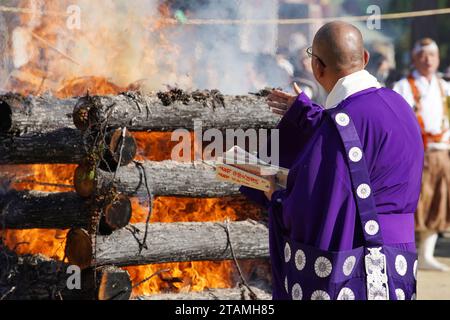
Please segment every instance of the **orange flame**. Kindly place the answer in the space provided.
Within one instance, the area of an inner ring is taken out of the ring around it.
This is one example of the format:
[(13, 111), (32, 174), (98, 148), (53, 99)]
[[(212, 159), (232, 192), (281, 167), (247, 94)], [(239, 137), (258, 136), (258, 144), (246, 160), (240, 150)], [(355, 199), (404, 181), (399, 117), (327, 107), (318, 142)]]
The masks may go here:
[[(167, 291), (184, 291), (195, 290), (200, 291), (206, 288), (222, 288), (231, 287), (237, 281), (233, 261), (220, 261), (214, 262), (209, 261), (205, 262), (193, 262), (171, 263), (126, 267), (135, 285), (159, 270), (166, 269), (171, 269), (161, 277), (154, 277), (133, 289), (133, 295), (144, 295)], [(151, 222), (212, 221), (224, 221), (227, 217), (231, 220), (260, 219), (262, 215), (260, 209), (249, 203), (231, 197), (198, 199), (194, 198), (156, 197), (153, 206)], [(65, 238), (67, 230), (32, 229), (30, 230), (6, 230), (2, 231), (5, 244), (20, 254), (35, 254), (40, 253), (61, 260), (64, 256)], [(9, 171), (15, 168), (20, 172), (27, 174), (28, 180), (24, 182), (18, 182), (11, 184), (15, 189), (20, 190), (31, 189), (43, 191), (67, 191), (73, 183), (72, 178), (75, 167), (74, 165), (36, 165), (22, 166), (7, 166)], [(148, 211), (148, 204), (137, 198), (132, 198), (133, 213), (131, 223), (145, 222)], [(165, 278), (178, 278), (183, 282), (177, 283), (172, 283)], [(61, 187), (65, 185), (69, 187)]]
[(176, 62), (179, 57), (179, 49), (177, 45), (167, 40), (168, 36), (177, 32), (176, 28), (164, 21), (171, 14), (169, 8), (164, 5), (157, 6), (156, 2), (142, 1), (131, 4), (124, 0), (100, 2), (88, 0), (77, 0), (76, 5), (80, 10), (80, 26), (69, 26), (72, 15), (67, 12), (68, 7), (74, 3), (68, 0), (20, 0), (18, 7), (33, 11), (19, 15), (19, 20), (11, 25), (11, 45), (8, 51), (15, 68), (6, 80), (5, 90), (36, 95), (50, 92), (59, 97), (81, 96), (89, 92), (93, 94), (111, 94), (123, 91), (140, 89), (146, 92), (160, 89), (168, 83), (174, 83), (190, 87), (192, 80), (188, 75), (176, 73)]
[[(163, 280), (159, 277), (154, 277), (134, 289), (133, 296), (146, 295), (163, 291), (176, 291), (180, 292), (191, 291), (201, 291), (207, 288), (225, 288), (232, 287), (236, 281), (236, 272), (233, 261), (201, 261), (197, 262), (169, 263), (125, 268), (130, 273), (133, 283), (138, 283), (160, 270), (169, 269), (168, 277), (180, 278), (182, 282), (173, 284)], [(260, 219), (261, 215), (260, 209), (246, 202), (238, 201), (231, 197), (216, 199), (198, 199), (167, 197), (159, 197), (154, 200), (151, 222), (178, 222), (201, 221), (224, 221), (227, 217), (231, 220)], [(148, 213), (148, 207), (140, 203), (138, 198), (132, 199), (133, 215), (131, 223), (144, 222)]]
[[(178, 142), (176, 141), (171, 141), (171, 132), (132, 132), (133, 135), (136, 141), (138, 148), (136, 160), (143, 160), (160, 161), (167, 160), (171, 158), (171, 151)], [(191, 155), (193, 155), (193, 145), (191, 148)], [(190, 138), (193, 142), (193, 133)]]
[[(12, 177), (10, 188), (17, 190), (34, 190), (48, 192), (65, 192), (74, 190), (73, 183), (73, 176), (76, 165), (56, 164), (40, 164), (38, 165), (6, 165), (0, 166), (0, 172), (14, 172), (16, 177)], [(29, 229), (25, 230), (0, 230), (0, 235), (8, 247), (15, 250), (19, 254), (36, 254), (40, 253), (59, 260), (63, 260), (64, 254), (65, 240), (68, 230), (50, 229)]]
[(89, 77), (83, 77), (72, 79), (68, 81), (64, 81), (62, 88), (57, 91), (56, 96), (63, 98), (75, 96), (84, 96), (87, 92), (96, 94), (97, 95), (102, 95), (115, 94), (118, 92), (122, 92), (127, 90), (110, 82), (106, 78), (100, 77), (91, 76)]

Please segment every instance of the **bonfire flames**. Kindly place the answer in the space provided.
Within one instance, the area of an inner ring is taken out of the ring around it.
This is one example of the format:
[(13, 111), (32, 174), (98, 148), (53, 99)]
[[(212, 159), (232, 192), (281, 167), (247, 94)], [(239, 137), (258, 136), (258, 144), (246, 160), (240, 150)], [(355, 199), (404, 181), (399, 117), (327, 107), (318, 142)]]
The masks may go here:
[[(91, 12), (84, 12), (83, 28), (70, 30), (65, 27), (67, 17), (66, 11), (70, 1), (24, 0), (10, 2), (20, 8), (32, 9), (22, 13), (8, 13), (8, 31), (11, 35), (11, 44), (6, 52), (15, 66), (2, 86), (3, 90), (35, 95), (50, 93), (61, 98), (91, 94), (116, 94), (129, 90), (146, 90), (160, 88), (165, 83), (181, 83), (183, 79), (179, 78), (173, 65), (176, 61), (177, 45), (166, 41), (167, 34), (177, 30), (161, 20), (171, 14), (169, 8), (164, 6), (155, 6), (149, 16), (145, 16), (139, 5), (122, 10), (116, 5), (122, 1), (101, 1), (101, 6), (90, 0), (78, 0), (81, 7), (92, 8)], [(170, 271), (152, 279), (133, 289), (133, 296), (169, 291), (176, 292), (196, 291), (208, 288), (225, 288), (234, 286), (238, 279), (233, 260), (216, 262), (193, 262), (127, 267), (133, 283), (138, 283), (155, 272), (166, 268)], [(257, 207), (247, 204), (243, 207), (234, 203), (233, 199), (197, 199), (166, 197), (159, 197), (154, 200), (151, 222), (206, 221), (243, 220), (248, 218), (261, 220), (261, 212)], [(73, 191), (73, 178), (76, 165), (58, 164), (3, 166), (2, 172), (15, 172), (16, 176), (12, 179), (10, 188), (18, 190), (35, 190), (51, 192)], [(0, 230), (4, 243), (19, 254), (42, 254), (59, 260), (63, 259), (67, 230), (32, 229), (28, 230)], [(148, 132), (133, 133), (138, 145), (137, 160), (150, 160), (159, 161), (170, 159), (170, 152), (175, 142), (170, 142), (170, 133)], [(133, 213), (131, 223), (144, 222), (148, 211), (146, 199), (132, 198)], [(242, 269), (250, 274), (256, 263), (242, 262)], [(166, 281), (167, 277), (178, 281)]]
[[(172, 263), (126, 267), (133, 283), (138, 283), (159, 270), (170, 269), (171, 271), (159, 277), (154, 277), (141, 285), (134, 288), (132, 294), (136, 296), (168, 291), (182, 292), (191, 291), (201, 291), (207, 288), (225, 288), (232, 287), (239, 280), (233, 261), (225, 261), (211, 262), (194, 262)], [(227, 218), (234, 220), (242, 220), (249, 219), (260, 220), (260, 210), (249, 204), (244, 207), (235, 205), (232, 198), (214, 199), (198, 199), (167, 197), (158, 197), (154, 200), (151, 222), (223, 221)], [(5, 244), (19, 254), (35, 254), (39, 253), (60, 260), (64, 257), (65, 240), (68, 230), (30, 229), (32, 230), (6, 230), (3, 234)], [(28, 181), (13, 183), (12, 187), (17, 190), (66, 191), (73, 191), (69, 185), (73, 185), (73, 174), (76, 166), (70, 165), (20, 165), (15, 168), (21, 175), (25, 172), (29, 172)], [(148, 207), (137, 198), (132, 198), (133, 213), (131, 223), (145, 222)], [(246, 274), (251, 274), (256, 266), (254, 262), (241, 262), (240, 263)], [(164, 276), (168, 278), (178, 278), (181, 282), (174, 283), (164, 280)]]

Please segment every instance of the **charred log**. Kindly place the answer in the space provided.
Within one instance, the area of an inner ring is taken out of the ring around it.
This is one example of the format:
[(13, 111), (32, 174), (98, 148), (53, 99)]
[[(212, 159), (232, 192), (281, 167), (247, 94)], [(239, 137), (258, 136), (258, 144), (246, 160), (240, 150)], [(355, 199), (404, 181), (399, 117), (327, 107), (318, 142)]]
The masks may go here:
[(20, 136), (8, 135), (4, 136), (0, 135), (0, 164), (25, 164), (48, 163), (79, 163), (86, 154), (83, 144), (83, 138), (80, 132), (75, 129), (66, 128), (56, 130), (52, 132), (35, 134), (28, 134)]
[(236, 259), (268, 258), (269, 254), (268, 241), (268, 231), (266, 225), (260, 222), (248, 221), (233, 222), (229, 223), (229, 234), (224, 223), (205, 222), (177, 223), (152, 223), (148, 225), (147, 244), (148, 249), (143, 247), (141, 241), (145, 232), (145, 224), (136, 224), (129, 228), (122, 229), (109, 236), (97, 236), (95, 248), (92, 244), (92, 238), (88, 236), (85, 231), (71, 231), (68, 236), (65, 251), (70, 263), (84, 267), (92, 265), (104, 265), (113, 264), (119, 266), (138, 265), (154, 263), (212, 260), (224, 260), (233, 259), (230, 248), (230, 239)]
[(41, 134), (64, 128), (75, 128), (72, 119), (72, 111), (77, 99), (58, 99), (50, 95), (46, 96), (36, 97), (31, 96), (25, 97), (18, 94), (7, 94), (0, 96), (0, 134), (11, 134), (15, 135), (32, 134)]
[[(88, 228), (91, 215), (93, 209), (99, 208), (98, 203), (97, 206), (93, 205), (73, 192), (63, 192), (55, 193), (35, 191), (10, 191), (0, 197), (0, 229), (26, 229), (37, 228), (58, 229), (81, 228)], [(103, 203), (102, 208), (103, 208), (100, 223), (100, 233), (104, 234), (108, 234), (112, 231), (124, 226), (129, 219), (131, 208), (127, 197), (120, 196), (120, 201), (114, 202), (114, 205), (107, 201)], [(228, 199), (240, 205), (244, 206), (247, 202), (246, 198), (242, 196), (233, 196)]]
[(4, 300), (31, 300), (42, 299), (65, 300), (128, 300), (131, 294), (131, 281), (128, 272), (116, 267), (108, 266), (97, 268), (89, 268), (81, 271), (79, 285), (75, 282), (74, 278), (69, 278), (74, 274), (74, 270), (67, 264), (55, 260), (49, 259), (41, 255), (31, 255), (19, 256), (0, 245), (0, 284), (0, 297)]
[(0, 199), (0, 229), (50, 228), (65, 229), (74, 226), (86, 227), (89, 220), (89, 210), (86, 202), (75, 193), (71, 192), (56, 193), (52, 193), (33, 191), (11, 191), (4, 195)]
[(131, 217), (131, 205), (128, 197), (120, 195), (115, 199), (108, 199), (93, 203), (86, 201), (73, 192), (52, 193), (33, 191), (11, 191), (4, 195), (0, 199), (0, 229), (15, 229), (38, 228), (65, 229), (75, 227), (88, 227), (93, 210), (100, 210), (100, 232), (104, 234), (108, 234), (127, 225)]
[[(88, 156), (89, 152), (92, 148), (95, 138), (92, 136), (82, 135), (77, 129), (63, 128), (51, 132), (35, 134), (27, 134), (19, 136), (9, 135), (0, 135), (0, 164), (22, 164), (53, 163), (63, 163), (68, 164), (75, 163), (79, 163)], [(126, 165), (130, 163), (136, 154), (137, 146), (135, 139), (129, 132), (126, 132), (125, 142), (122, 148), (122, 130), (109, 130), (106, 135), (101, 159), (100, 166), (106, 170), (108, 169), (115, 170), (121, 153), (121, 165)]]

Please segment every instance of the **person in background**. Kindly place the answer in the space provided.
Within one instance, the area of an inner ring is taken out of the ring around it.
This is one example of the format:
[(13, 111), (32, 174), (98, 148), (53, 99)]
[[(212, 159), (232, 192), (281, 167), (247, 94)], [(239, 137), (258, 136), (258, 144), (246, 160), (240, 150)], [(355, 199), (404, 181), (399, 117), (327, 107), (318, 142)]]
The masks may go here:
[(367, 67), (367, 70), (376, 77), (379, 82), (382, 86), (386, 86), (386, 82), (389, 77), (390, 74), (392, 69), (388, 59), (386, 56), (379, 52), (375, 52), (371, 54), (371, 58)]
[(450, 94), (450, 87), (448, 83), (438, 76), (437, 71), (440, 63), (439, 54), (439, 49), (435, 41), (429, 38), (424, 38), (416, 43), (412, 52), (412, 57), (414, 69), (408, 76), (395, 84), (394, 90), (403, 96), (414, 110), (420, 125), (425, 149), (425, 159), (421, 195), (416, 215), (416, 230), (420, 233), (419, 254), (419, 268), (445, 271), (450, 269), (435, 259), (434, 252), (439, 232), (445, 231), (450, 225), (450, 159), (449, 155), (450, 145), (450, 137), (447, 99)]

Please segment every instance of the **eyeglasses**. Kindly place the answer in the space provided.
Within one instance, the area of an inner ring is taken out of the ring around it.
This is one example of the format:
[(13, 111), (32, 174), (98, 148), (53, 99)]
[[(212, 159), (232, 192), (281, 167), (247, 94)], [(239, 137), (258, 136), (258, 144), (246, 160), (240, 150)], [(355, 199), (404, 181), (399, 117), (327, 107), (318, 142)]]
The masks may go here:
[(312, 47), (308, 47), (306, 50), (306, 52), (309, 58), (315, 57), (319, 62), (320, 63), (321, 63), (323, 67), (326, 67), (326, 65), (321, 58), (316, 55), (312, 52)]

